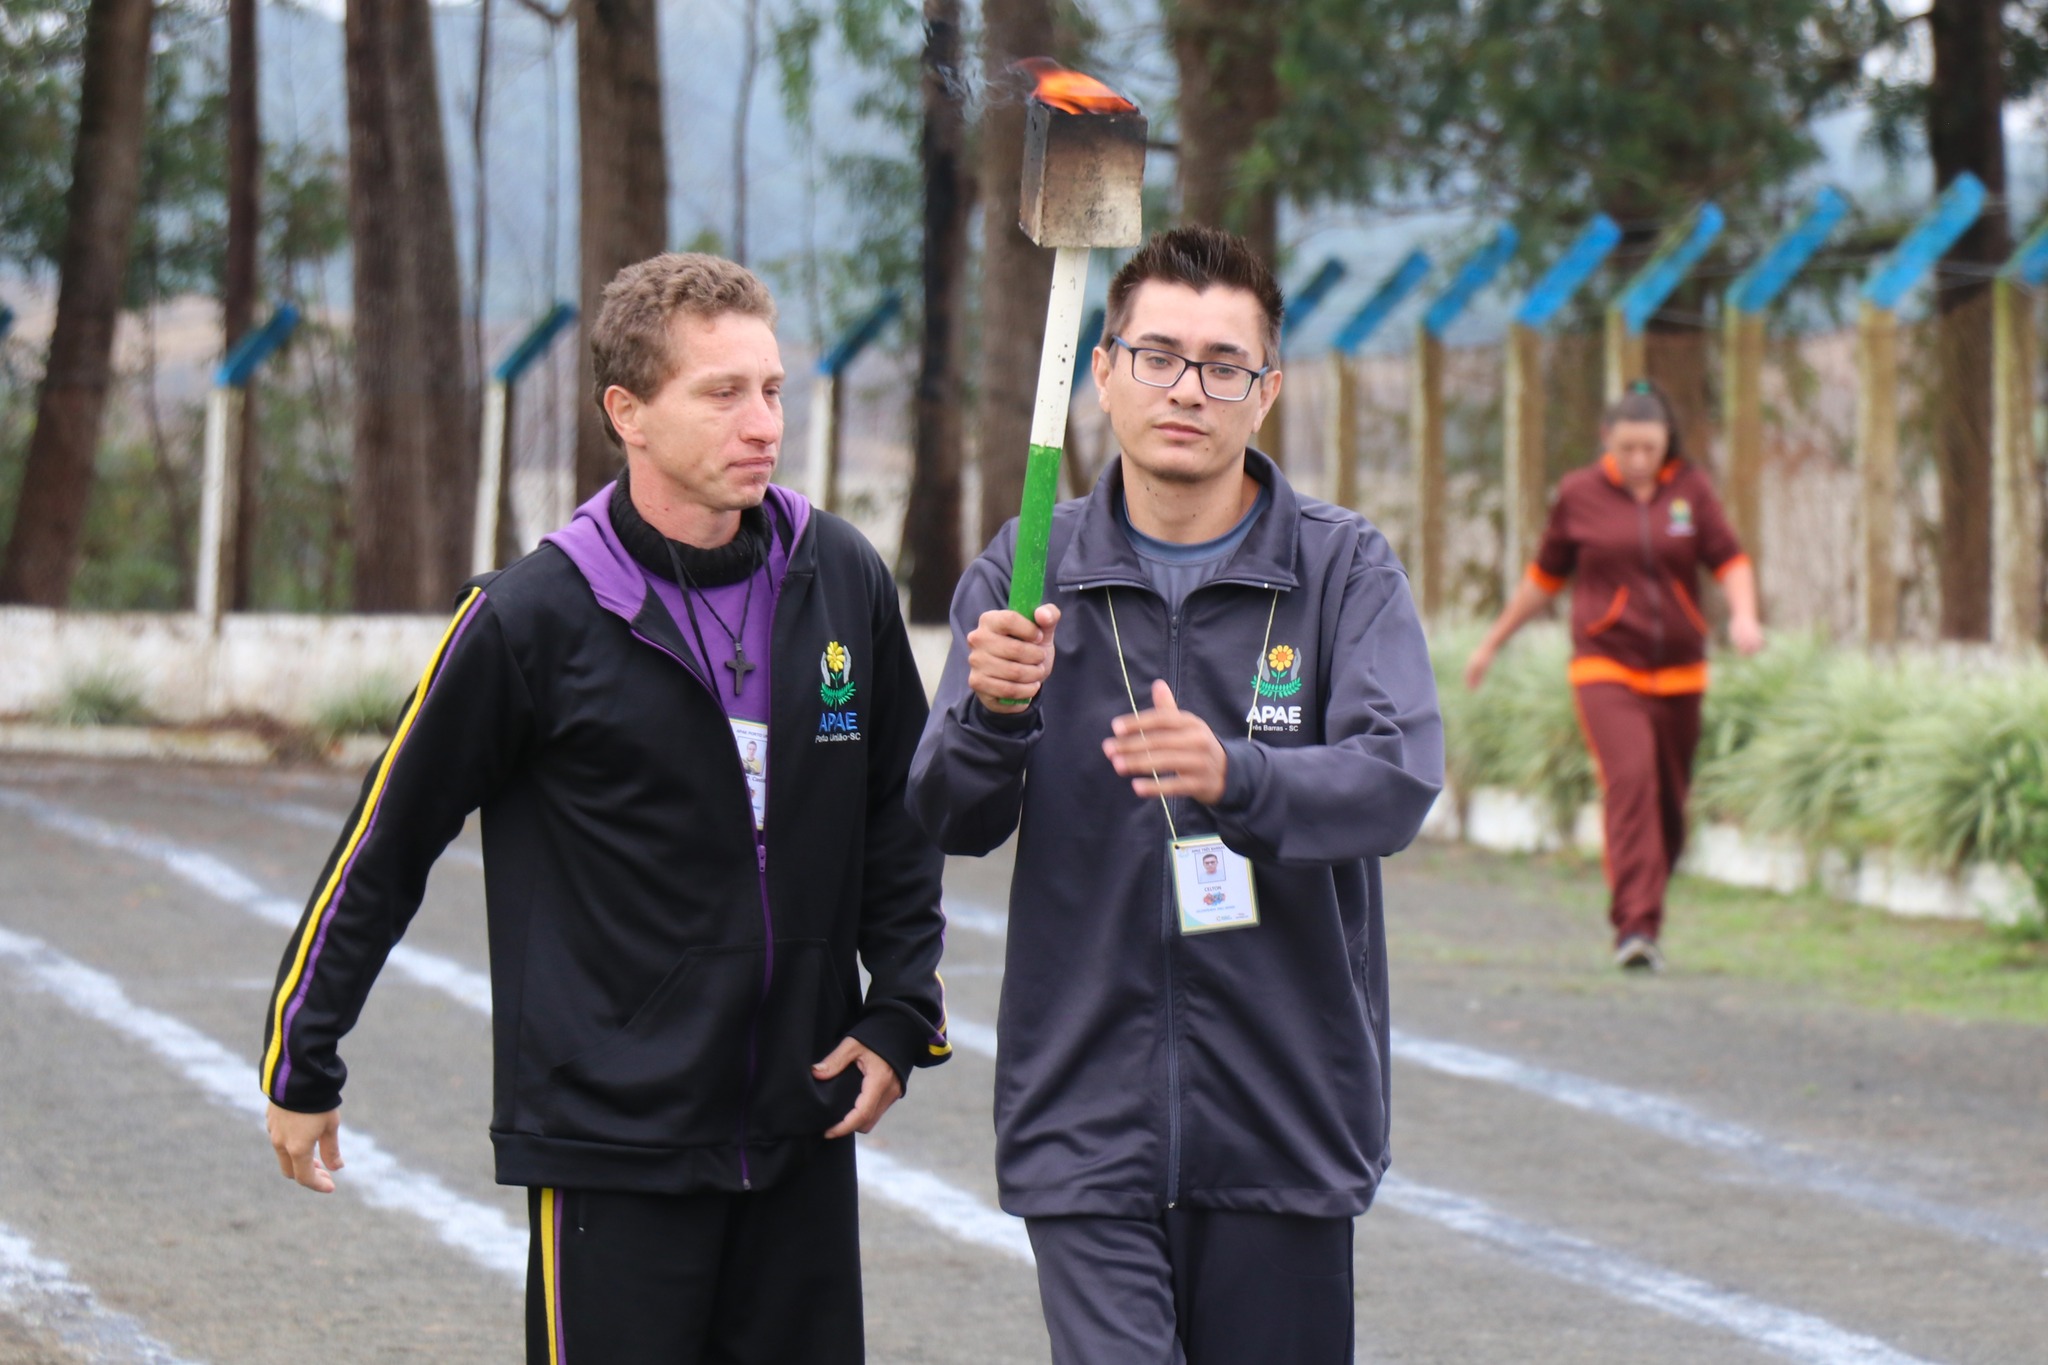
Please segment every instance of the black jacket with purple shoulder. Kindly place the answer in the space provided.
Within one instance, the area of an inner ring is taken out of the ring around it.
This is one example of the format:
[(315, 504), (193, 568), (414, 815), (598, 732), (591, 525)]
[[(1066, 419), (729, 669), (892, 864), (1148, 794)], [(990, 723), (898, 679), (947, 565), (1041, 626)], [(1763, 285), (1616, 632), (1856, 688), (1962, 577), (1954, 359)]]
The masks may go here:
[[(1025, 717), (992, 716), (967, 689), (965, 637), (983, 612), (1006, 605), (1015, 540), (1013, 522), (969, 569), (952, 603), (954, 643), (912, 776), (912, 806), (947, 853), (977, 855), (1017, 836), (1000, 1015), (996, 1118), (1001, 1205), (1015, 1215), (1150, 1217), (1175, 1206), (1337, 1217), (1366, 1209), (1388, 1164), (1388, 984), (1379, 861), (1414, 838), (1443, 782), (1443, 739), (1429, 657), (1404, 572), (1383, 535), (1357, 513), (1297, 496), (1269, 459), (1251, 451), (1247, 467), (1273, 497), (1220, 573), (1170, 614), (1118, 521), (1122, 465), (1113, 459), (1090, 496), (1057, 506), (1050, 537), (1048, 599), (1061, 609), (1054, 671)], [(1101, 751), (1115, 717), (1130, 710), (1117, 639), (1141, 704), (1153, 679), (1167, 680), (1180, 707), (1206, 719), (1228, 753), (1227, 790), (1215, 807), (1175, 798), (1172, 825), (1181, 837), (1213, 834), (1251, 861), (1261, 916), (1258, 926), (1183, 938), (1178, 932), (1168, 869), (1169, 824), (1159, 799), (1138, 799)]]
[[(287, 947), (266, 1019), (262, 1087), (282, 1107), (316, 1113), (338, 1104), (346, 1072), (336, 1045), (355, 1023), (374, 978), (419, 905), (429, 869), (471, 811), (482, 811), (494, 1035), (494, 1141), (501, 1184), (678, 1193), (771, 1184), (851, 1108), (860, 1082), (855, 1069), (821, 1085), (809, 1069), (850, 1033), (904, 1074), (947, 1058), (939, 964), (941, 856), (904, 809), (905, 783), (927, 708), (888, 569), (857, 531), (778, 488), (770, 493), (789, 563), (773, 604), (769, 801), (759, 842), (733, 732), (674, 620), (610, 528), (605, 490), (535, 552), (470, 586), (362, 795)], [(821, 660), (834, 645), (832, 676), (821, 685)]]

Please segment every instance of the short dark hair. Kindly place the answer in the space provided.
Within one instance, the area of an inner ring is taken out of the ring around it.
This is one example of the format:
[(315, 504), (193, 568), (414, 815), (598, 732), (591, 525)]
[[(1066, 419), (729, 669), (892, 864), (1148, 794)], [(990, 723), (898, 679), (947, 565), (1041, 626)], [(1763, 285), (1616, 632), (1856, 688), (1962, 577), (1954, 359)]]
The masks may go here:
[(1133, 297), (1141, 284), (1156, 280), (1187, 285), (1199, 292), (1218, 286), (1243, 290), (1253, 295), (1262, 311), (1267, 365), (1277, 361), (1285, 298), (1276, 277), (1254, 248), (1241, 236), (1205, 225), (1187, 225), (1155, 233), (1117, 272), (1110, 283), (1102, 345), (1127, 327)]
[(1671, 460), (1681, 457), (1681, 428), (1675, 407), (1664, 390), (1652, 380), (1645, 377), (1635, 379), (1628, 384), (1621, 397), (1608, 405), (1603, 413), (1600, 425), (1603, 433), (1617, 422), (1628, 421), (1654, 422), (1665, 426), (1668, 436), (1666, 459)]

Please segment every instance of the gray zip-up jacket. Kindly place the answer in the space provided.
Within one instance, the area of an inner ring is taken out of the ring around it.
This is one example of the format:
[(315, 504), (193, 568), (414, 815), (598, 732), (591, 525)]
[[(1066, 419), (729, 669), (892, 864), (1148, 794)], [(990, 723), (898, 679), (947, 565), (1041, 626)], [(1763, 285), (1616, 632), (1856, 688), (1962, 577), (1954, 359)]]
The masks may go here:
[[(1151, 1216), (1176, 1205), (1325, 1216), (1351, 1216), (1366, 1210), (1388, 1162), (1388, 985), (1379, 861), (1413, 839), (1443, 782), (1442, 733), (1429, 659), (1404, 572), (1383, 535), (1356, 513), (1297, 496), (1269, 459), (1250, 451), (1246, 467), (1274, 496), (1226, 567), (1170, 617), (1120, 524), (1121, 461), (1113, 461), (1090, 496), (1056, 508), (1047, 596), (1062, 609), (1053, 674), (1025, 716), (993, 716), (967, 689), (966, 636), (984, 612), (1006, 604), (1015, 537), (1013, 522), (970, 567), (953, 598), (953, 649), (912, 769), (910, 801), (922, 824), (950, 854), (984, 855), (1018, 832), (999, 1030), (996, 1120), (1001, 1206), (1017, 1216)], [(1156, 677), (1213, 727), (1228, 753), (1227, 793), (1215, 808), (1178, 798), (1172, 816), (1180, 837), (1213, 834), (1253, 862), (1260, 924), (1186, 938), (1177, 929), (1162, 803), (1136, 797), (1101, 752), (1114, 717), (1129, 710), (1107, 603), (1112, 593), (1131, 683), (1143, 707)]]

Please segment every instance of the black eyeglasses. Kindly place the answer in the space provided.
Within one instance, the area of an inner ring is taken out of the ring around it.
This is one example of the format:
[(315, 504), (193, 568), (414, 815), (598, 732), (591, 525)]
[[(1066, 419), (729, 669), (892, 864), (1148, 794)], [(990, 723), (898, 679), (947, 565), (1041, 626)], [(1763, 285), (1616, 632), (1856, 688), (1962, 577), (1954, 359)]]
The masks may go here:
[(1253, 385), (1271, 371), (1271, 366), (1254, 369), (1222, 362), (1199, 362), (1166, 350), (1134, 346), (1120, 336), (1111, 336), (1111, 342), (1130, 352), (1133, 377), (1140, 383), (1163, 389), (1173, 389), (1190, 366), (1195, 369), (1203, 392), (1213, 401), (1240, 402), (1249, 397)]

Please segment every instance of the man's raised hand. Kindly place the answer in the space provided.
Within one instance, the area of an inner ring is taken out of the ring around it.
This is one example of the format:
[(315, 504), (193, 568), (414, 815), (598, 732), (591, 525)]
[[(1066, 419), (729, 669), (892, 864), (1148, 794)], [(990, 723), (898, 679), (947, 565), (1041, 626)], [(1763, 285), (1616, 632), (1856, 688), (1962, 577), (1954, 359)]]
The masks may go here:
[(331, 1172), (339, 1171), (344, 1165), (338, 1146), (339, 1109), (316, 1114), (307, 1114), (286, 1110), (273, 1103), (269, 1106), (266, 1117), (266, 1128), (283, 1175), (318, 1193), (331, 1193), (336, 1188)]
[(1132, 779), (1134, 793), (1141, 798), (1187, 796), (1211, 806), (1223, 799), (1227, 774), (1227, 755), (1209, 725), (1198, 716), (1179, 708), (1166, 681), (1156, 679), (1152, 686), (1153, 709), (1116, 717), (1112, 724), (1113, 736), (1103, 742), (1104, 751), (1118, 774)]
[(1037, 608), (1034, 619), (1006, 609), (983, 612), (975, 629), (967, 635), (969, 672), (968, 685), (985, 707), (998, 714), (1018, 714), (1036, 697), (1052, 670), (1055, 654), (1054, 634), (1061, 615), (1057, 607), (1047, 603)]

